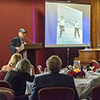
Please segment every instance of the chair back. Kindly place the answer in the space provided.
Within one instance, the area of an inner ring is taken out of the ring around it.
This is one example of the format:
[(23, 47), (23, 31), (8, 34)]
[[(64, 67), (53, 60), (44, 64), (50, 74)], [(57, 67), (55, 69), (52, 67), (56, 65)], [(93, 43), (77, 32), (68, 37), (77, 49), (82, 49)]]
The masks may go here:
[(92, 59), (92, 64), (94, 67), (93, 71), (95, 72), (99, 67), (100, 69), (99, 63), (97, 61), (93, 60)]
[[(12, 92), (13, 95), (14, 97), (14, 99), (13, 100), (29, 100), (29, 97), (28, 97), (30, 94), (19, 95), (19, 96), (16, 96), (15, 93), (11, 88), (7, 88), (7, 87), (0, 87), (0, 92), (2, 89), (3, 91), (9, 91)], [(10, 100), (9, 98), (8, 100)], [(11, 100), (12, 100), (12, 99)]]
[(74, 100), (74, 90), (72, 88), (66, 87), (45, 87), (47, 88), (43, 88), (39, 90), (38, 95), (39, 100)]
[(92, 94), (92, 100), (100, 100), (100, 85), (93, 87), (92, 92), (91, 96)]
[(23, 94), (25, 95), (15, 96), (14, 100), (29, 100), (29, 96), (32, 94)]
[(42, 71), (40, 67), (40, 65), (38, 65), (37, 68), (37, 73), (40, 74), (42, 73)]
[(0, 80), (0, 87), (12, 88), (12, 87), (10, 83), (6, 81)]
[(9, 88), (4, 87), (0, 87), (0, 90), (7, 90), (12, 92), (13, 94), (14, 96), (15, 94), (14, 90), (13, 90)]
[(3, 80), (7, 72), (7, 71), (0, 70), (0, 80)]
[[(0, 87), (0, 100), (14, 100), (14, 91), (11, 89), (3, 87)], [(2, 95), (3, 92), (4, 95)]]

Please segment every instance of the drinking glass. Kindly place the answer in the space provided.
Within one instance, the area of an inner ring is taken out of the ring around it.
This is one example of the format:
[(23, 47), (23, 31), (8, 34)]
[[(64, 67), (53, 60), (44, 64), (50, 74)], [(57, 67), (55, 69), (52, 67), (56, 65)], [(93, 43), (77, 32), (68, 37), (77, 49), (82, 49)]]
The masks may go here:
[(44, 68), (44, 73), (48, 73), (48, 69), (46, 68)]
[(74, 60), (73, 69), (73, 70), (78, 69), (80, 70), (78, 71), (81, 71), (80, 60)]
[(83, 66), (83, 70), (86, 74), (87, 70), (87, 66)]
[(90, 71), (93, 71), (94, 67), (95, 66), (90, 66), (88, 67), (92, 70)]

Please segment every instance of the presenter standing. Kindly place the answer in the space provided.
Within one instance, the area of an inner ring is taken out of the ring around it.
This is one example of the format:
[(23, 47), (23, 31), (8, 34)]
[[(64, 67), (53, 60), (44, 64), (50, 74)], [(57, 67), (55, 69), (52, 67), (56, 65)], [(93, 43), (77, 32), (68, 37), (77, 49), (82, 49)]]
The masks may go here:
[(22, 28), (21, 27), (18, 31), (18, 36), (12, 39), (11, 44), (10, 42), (9, 49), (13, 50), (12, 51), (12, 55), (13, 54), (20, 51), (20, 46), (23, 44), (25, 44), (25, 40), (24, 39), (27, 32), (28, 31), (26, 31)]

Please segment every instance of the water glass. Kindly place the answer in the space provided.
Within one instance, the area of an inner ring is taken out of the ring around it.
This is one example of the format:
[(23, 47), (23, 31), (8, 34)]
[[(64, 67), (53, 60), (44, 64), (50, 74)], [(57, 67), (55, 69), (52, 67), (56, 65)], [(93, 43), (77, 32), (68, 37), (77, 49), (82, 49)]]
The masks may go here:
[(80, 60), (74, 60), (73, 69), (73, 70), (78, 69), (80, 70), (78, 71), (81, 71)]
[(47, 73), (48, 71), (48, 69), (46, 68), (44, 68), (44, 73)]
[(93, 73), (94, 66), (89, 66), (89, 67)]
[(83, 70), (86, 74), (87, 70), (87, 66), (83, 66)]

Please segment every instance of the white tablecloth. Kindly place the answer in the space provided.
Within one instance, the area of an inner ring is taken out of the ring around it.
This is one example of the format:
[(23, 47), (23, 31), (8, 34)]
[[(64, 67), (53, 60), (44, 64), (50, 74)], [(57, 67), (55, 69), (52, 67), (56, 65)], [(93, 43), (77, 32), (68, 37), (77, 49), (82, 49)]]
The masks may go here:
[[(80, 96), (80, 95), (86, 86), (93, 78), (98, 78), (96, 77), (100, 76), (100, 74), (95, 73), (93, 74), (88, 74), (90, 75), (86, 78), (74, 78), (75, 85), (79, 96)], [(32, 82), (27, 82), (26, 89), (26, 94), (31, 93), (32, 89), (34, 83)], [(40, 76), (45, 74), (36, 74), (35, 77)]]
[(88, 83), (93, 79), (99, 77), (98, 75), (89, 74), (89, 76), (84, 78), (75, 78), (77, 79), (74, 78), (75, 85), (79, 96), (80, 96), (80, 95)]

